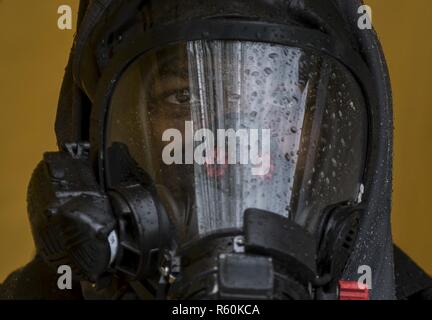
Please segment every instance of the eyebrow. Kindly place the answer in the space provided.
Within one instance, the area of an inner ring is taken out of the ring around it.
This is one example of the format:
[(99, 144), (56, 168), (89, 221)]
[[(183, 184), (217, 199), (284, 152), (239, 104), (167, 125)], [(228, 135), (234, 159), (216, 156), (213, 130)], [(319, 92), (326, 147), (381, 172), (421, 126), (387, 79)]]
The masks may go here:
[(178, 64), (166, 65), (166, 63), (163, 67), (158, 70), (159, 72), (159, 76), (163, 79), (170, 77), (175, 77), (188, 79), (189, 77), (189, 67), (185, 65), (179, 67)]

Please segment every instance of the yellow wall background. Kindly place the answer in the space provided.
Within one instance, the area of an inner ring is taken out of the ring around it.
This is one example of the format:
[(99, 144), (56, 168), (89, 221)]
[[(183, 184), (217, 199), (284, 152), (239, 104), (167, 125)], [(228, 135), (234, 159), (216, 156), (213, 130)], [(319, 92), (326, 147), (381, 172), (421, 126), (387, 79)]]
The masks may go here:
[(0, 151), (0, 282), (4, 280), (8, 273), (31, 260), (33, 253), (33, 242), (26, 212), (26, 189), (33, 169), (41, 159), (43, 152), (56, 150), (54, 127), (57, 101), (62, 78), (73, 39), (74, 30), (60, 31), (57, 26), (58, 15), (57, 10), (60, 5), (67, 4), (72, 6), (76, 18), (78, 0), (1, 0), (0, 6)]
[[(26, 212), (26, 190), (32, 171), (45, 151), (56, 150), (54, 124), (57, 101), (64, 69), (72, 42), (74, 31), (62, 31), (57, 28), (57, 7), (68, 3), (73, 8), (75, 26), (78, 0), (0, 0), (0, 198), (0, 282), (13, 270), (23, 265), (31, 259), (34, 250)], [(373, 21), (383, 43), (390, 68), (394, 94), (395, 120), (395, 155), (393, 225), (395, 241), (404, 249), (423, 267), (432, 275), (432, 212), (431, 208), (432, 160), (431, 142), (432, 138), (432, 36), (432, 0), (369, 0), (373, 13)]]

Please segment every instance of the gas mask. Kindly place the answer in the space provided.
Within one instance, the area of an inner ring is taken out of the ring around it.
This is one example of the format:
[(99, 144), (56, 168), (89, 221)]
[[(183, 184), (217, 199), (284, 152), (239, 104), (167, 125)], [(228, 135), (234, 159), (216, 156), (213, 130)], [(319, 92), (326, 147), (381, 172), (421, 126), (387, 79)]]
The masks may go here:
[[(145, 28), (116, 47), (110, 61), (97, 61), (104, 70), (96, 88), (92, 91), (92, 78), (81, 76), (81, 88), (91, 100), (89, 143), (64, 143), (62, 153), (48, 154), (36, 172), (30, 188), (30, 217), (37, 246), (42, 255), (54, 265), (67, 263), (72, 266), (80, 280), (97, 284), (97, 288), (107, 288), (115, 279), (139, 286), (142, 297), (165, 299), (339, 299), (339, 280), (352, 278), (346, 276), (356, 248), (364, 235), (365, 218), (370, 214), (367, 197), (371, 187), (370, 170), (376, 160), (374, 155), (376, 121), (372, 117), (377, 97), (369, 67), (360, 53), (338, 38), (288, 20), (283, 16), (268, 16), (265, 11), (273, 6), (301, 10), (290, 2), (276, 1), (272, 5), (259, 0), (251, 6), (249, 19), (239, 12), (244, 5), (232, 4), (223, 9), (216, 4), (205, 17), (200, 9), (192, 9), (194, 1), (187, 1), (179, 7), (170, 2), (148, 6), (138, 1), (130, 6), (141, 13), (138, 25)], [(321, 10), (321, 5), (307, 4), (308, 10)], [(173, 13), (178, 18), (158, 23), (162, 16), (169, 20)], [(190, 14), (184, 21), (177, 10)], [(253, 13), (264, 15), (259, 19), (250, 19)], [(39, 195), (42, 188), (45, 194), (43, 202)], [(343, 23), (335, 18), (333, 24)], [(99, 24), (96, 33), (104, 28)]]

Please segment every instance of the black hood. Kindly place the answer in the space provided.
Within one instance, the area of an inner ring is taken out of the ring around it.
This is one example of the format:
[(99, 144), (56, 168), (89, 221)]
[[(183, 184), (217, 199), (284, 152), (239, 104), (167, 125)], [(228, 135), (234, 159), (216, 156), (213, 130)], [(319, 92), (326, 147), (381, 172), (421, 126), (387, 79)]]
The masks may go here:
[[(369, 150), (366, 171), (365, 192), (363, 196), (365, 211), (361, 218), (358, 239), (344, 273), (344, 280), (359, 280), (359, 267), (365, 265), (370, 266), (372, 271), (372, 282), (371, 299), (395, 299), (394, 279), (393, 250), (390, 221), (392, 180), (392, 138), (393, 124), (391, 90), (387, 67), (380, 44), (374, 30), (360, 30), (357, 25), (359, 17), (358, 8), (362, 3), (358, 0), (249, 0), (245, 1), (219, 0), (160, 0), (156, 1), (136, 0), (94, 0), (80, 1), (79, 26), (62, 87), (57, 114), (56, 131), (58, 144), (61, 148), (65, 143), (79, 141), (93, 141), (99, 127), (100, 120), (93, 107), (98, 94), (98, 85), (102, 76), (121, 48), (136, 39), (137, 35), (156, 27), (196, 19), (211, 19), (219, 17), (271, 22), (309, 29), (326, 35), (337, 44), (333, 49), (343, 55), (343, 47), (348, 47), (357, 53), (367, 67), (369, 86), (369, 120)], [(298, 46), (308, 47), (308, 40), (306, 36)], [(356, 67), (347, 65), (352, 71)], [(98, 154), (99, 150), (93, 150), (93, 154)], [(94, 143), (91, 148), (99, 148)]]

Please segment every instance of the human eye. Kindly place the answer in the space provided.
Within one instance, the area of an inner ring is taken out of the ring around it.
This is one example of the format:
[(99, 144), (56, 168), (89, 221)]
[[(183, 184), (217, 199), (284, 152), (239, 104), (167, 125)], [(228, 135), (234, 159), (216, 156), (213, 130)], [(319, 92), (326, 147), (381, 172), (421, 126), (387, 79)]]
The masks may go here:
[(192, 97), (189, 89), (185, 87), (185, 89), (176, 90), (172, 92), (167, 93), (162, 99), (164, 103), (166, 103), (177, 106), (188, 105), (192, 102)]

